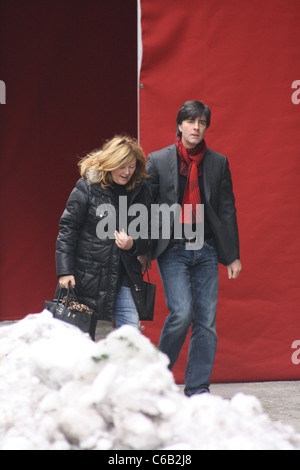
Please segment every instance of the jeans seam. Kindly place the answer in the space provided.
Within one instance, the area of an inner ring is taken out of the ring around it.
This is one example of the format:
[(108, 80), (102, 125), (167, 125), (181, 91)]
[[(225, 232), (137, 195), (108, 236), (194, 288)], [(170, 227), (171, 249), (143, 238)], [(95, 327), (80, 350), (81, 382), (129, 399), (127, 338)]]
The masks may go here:
[[(189, 348), (188, 364), (186, 374), (186, 386), (189, 381), (191, 376), (191, 371), (192, 367), (191, 367), (193, 356), (194, 351), (193, 348)], [(196, 313), (195, 307), (194, 296), (193, 292), (194, 292), (193, 284), (193, 280), (191, 274), (190, 272), (191, 289), (193, 304), (193, 315), (191, 323), (192, 327), (193, 325), (194, 320), (193, 320)], [(193, 338), (190, 338), (190, 342), (191, 340)]]

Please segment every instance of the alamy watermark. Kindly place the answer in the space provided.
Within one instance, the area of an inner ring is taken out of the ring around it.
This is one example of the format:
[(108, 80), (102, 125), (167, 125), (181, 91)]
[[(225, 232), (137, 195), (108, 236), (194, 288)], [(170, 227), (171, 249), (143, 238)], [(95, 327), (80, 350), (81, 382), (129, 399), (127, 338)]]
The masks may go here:
[(6, 86), (4, 81), (0, 80), (0, 104), (6, 104)]
[(300, 363), (300, 340), (295, 340), (292, 344), (291, 348), (295, 350), (292, 355), (291, 359), (293, 364), (295, 365), (299, 365)]
[[(185, 224), (180, 221), (180, 216), (182, 212), (182, 208), (180, 204), (174, 204), (170, 206), (166, 204), (152, 204), (150, 211), (144, 204), (134, 204), (128, 208), (126, 196), (119, 196), (118, 224), (119, 230), (123, 229), (134, 240), (139, 238), (156, 240), (161, 239), (169, 240), (170, 238), (191, 240), (186, 246), (186, 249), (200, 249), (204, 243), (204, 204), (196, 204), (196, 218), (197, 222), (194, 224)], [(117, 226), (117, 213), (115, 207), (111, 204), (102, 204), (97, 207), (96, 216), (100, 219), (96, 228), (96, 233), (99, 239), (114, 239)], [(192, 215), (192, 204), (184, 204), (184, 219), (191, 219)], [(127, 222), (130, 217), (130, 223)]]
[(298, 105), (300, 102), (300, 80), (297, 80), (293, 81), (291, 88), (297, 90), (292, 93), (291, 98), (293, 104)]

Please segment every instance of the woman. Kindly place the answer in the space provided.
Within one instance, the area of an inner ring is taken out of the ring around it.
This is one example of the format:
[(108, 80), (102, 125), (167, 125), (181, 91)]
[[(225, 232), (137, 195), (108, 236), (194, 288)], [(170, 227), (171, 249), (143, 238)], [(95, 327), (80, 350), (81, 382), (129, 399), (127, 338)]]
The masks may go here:
[[(122, 203), (126, 202), (128, 209), (134, 204), (143, 204), (150, 217), (151, 191), (146, 178), (146, 160), (143, 152), (135, 140), (128, 137), (117, 136), (105, 144), (102, 149), (92, 152), (79, 162), (81, 176), (70, 196), (59, 224), (60, 228), (56, 246), (56, 264), (59, 283), (62, 288), (67, 288), (69, 283), (74, 287), (79, 301), (94, 309), (96, 318), (93, 327), (95, 331), (97, 319), (108, 320), (114, 319), (117, 327), (127, 324), (139, 328), (139, 315), (144, 307), (142, 292), (142, 284), (143, 280), (141, 264), (137, 257), (149, 251), (150, 247), (150, 237), (132, 239), (119, 225), (119, 212), (120, 196), (123, 196)], [(113, 236), (99, 236), (99, 221), (114, 222), (116, 227)], [(115, 220), (109, 220), (108, 211), (112, 207)], [(134, 216), (128, 216), (128, 225)], [(150, 221), (146, 221), (149, 234)], [(90, 334), (93, 338), (94, 331)]]

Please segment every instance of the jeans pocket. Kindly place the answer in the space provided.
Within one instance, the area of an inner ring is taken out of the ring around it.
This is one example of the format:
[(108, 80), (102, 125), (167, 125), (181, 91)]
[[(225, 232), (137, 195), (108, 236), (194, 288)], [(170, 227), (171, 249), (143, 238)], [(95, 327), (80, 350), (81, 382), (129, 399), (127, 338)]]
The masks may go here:
[(166, 253), (172, 253), (178, 250), (179, 244), (175, 242), (171, 242), (165, 252)]
[(208, 238), (210, 239), (205, 240), (204, 245), (210, 250), (216, 250), (216, 244), (214, 239), (212, 238)]
[(163, 259), (165, 255), (170, 254), (177, 251), (179, 246), (178, 243), (171, 242), (166, 249), (159, 257), (158, 259)]

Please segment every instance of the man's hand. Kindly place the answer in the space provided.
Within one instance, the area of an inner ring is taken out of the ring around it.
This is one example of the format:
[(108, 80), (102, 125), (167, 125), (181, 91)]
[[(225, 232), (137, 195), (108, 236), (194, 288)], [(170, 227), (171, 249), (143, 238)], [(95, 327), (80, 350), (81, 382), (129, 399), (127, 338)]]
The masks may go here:
[(241, 263), (239, 259), (234, 260), (231, 264), (227, 266), (228, 274), (228, 278), (231, 279), (237, 279), (242, 269), (242, 267)]

